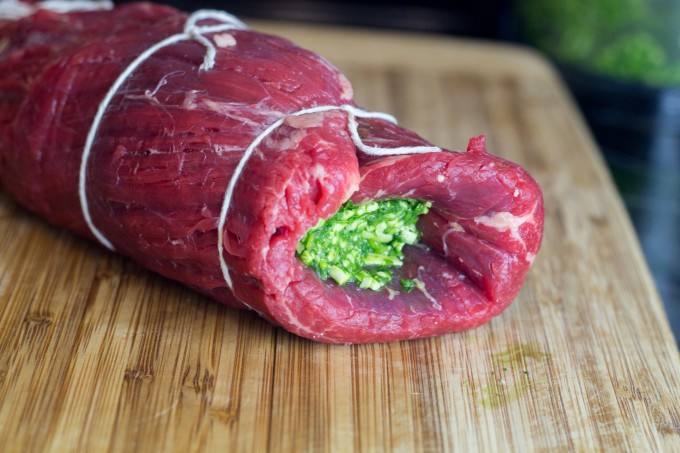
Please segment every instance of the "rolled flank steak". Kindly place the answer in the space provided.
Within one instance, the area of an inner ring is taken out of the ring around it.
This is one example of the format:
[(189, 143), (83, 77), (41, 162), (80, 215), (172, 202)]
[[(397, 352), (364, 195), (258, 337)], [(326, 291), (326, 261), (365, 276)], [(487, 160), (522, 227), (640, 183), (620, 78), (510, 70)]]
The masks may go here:
[(465, 152), (443, 150), (398, 125), (390, 115), (364, 111), (354, 104), (351, 83), (326, 60), (284, 39), (253, 31), (228, 13), (206, 10), (189, 15), (171, 8), (147, 3), (121, 5), (75, 2), (81, 10), (67, 12), (61, 2), (28, 3), (0, 2), (0, 175), (4, 188), (28, 209), (52, 223), (125, 255), (148, 269), (185, 284), (230, 307), (254, 310), (267, 320), (295, 334), (327, 343), (365, 343), (421, 338), (474, 328), (502, 312), (515, 298), (539, 248), (543, 229), (543, 202), (539, 186), (523, 168), (486, 152), (483, 136), (472, 138)]

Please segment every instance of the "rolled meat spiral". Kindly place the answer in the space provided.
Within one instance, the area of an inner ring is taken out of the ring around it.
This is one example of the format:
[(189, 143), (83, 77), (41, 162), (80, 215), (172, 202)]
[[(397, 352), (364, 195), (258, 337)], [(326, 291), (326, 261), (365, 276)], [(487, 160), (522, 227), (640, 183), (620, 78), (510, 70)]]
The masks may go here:
[[(251, 308), (271, 322), (312, 340), (334, 343), (360, 343), (428, 337), (475, 327), (497, 315), (513, 301), (540, 246), (543, 226), (543, 203), (540, 189), (525, 169), (486, 152), (483, 137), (471, 139), (467, 152), (427, 152), (433, 145), (384, 116), (365, 114), (353, 104), (351, 83), (326, 60), (285, 40), (239, 27), (219, 29), (220, 21), (206, 16), (197, 25), (215, 28), (194, 39), (180, 40), (149, 55), (122, 82), (105, 107), (84, 162), (88, 136), (103, 99), (135, 59), (164, 39), (184, 32), (190, 16), (167, 7), (146, 3), (123, 5), (110, 10), (61, 13), (34, 6), (26, 17), (0, 20), (0, 175), (4, 186), (20, 203), (55, 225), (100, 242), (92, 227), (116, 250), (157, 273), (183, 283), (233, 308)], [(431, 210), (418, 221), (422, 243), (404, 248), (404, 264), (395, 271), (394, 282), (377, 292), (323, 280), (295, 256), (299, 240), (321, 219), (329, 218), (349, 200), (356, 204), (395, 198), (410, 198), (431, 202)], [(398, 285), (400, 278), (417, 281), (416, 289), (407, 293)], [(215, 52), (209, 69), (204, 66), (211, 46)], [(418, 152), (392, 154), (397, 149)]]

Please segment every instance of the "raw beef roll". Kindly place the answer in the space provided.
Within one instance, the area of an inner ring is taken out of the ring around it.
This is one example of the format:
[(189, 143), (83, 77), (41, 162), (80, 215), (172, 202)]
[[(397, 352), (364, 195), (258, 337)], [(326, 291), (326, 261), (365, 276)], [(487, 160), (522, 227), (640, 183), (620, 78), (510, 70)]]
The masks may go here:
[(367, 112), (354, 105), (351, 84), (328, 61), (281, 38), (255, 32), (224, 12), (203, 11), (190, 15), (148, 2), (109, 8), (99, 2), (83, 11), (62, 12), (60, 2), (30, 4), (13, 1), (0, 4), (0, 175), (4, 187), (24, 206), (54, 224), (109, 247), (159, 274), (183, 283), (231, 307), (249, 309), (291, 332), (320, 342), (361, 343), (429, 337), (479, 326), (505, 309), (515, 297), (540, 246), (543, 224), (542, 195), (534, 179), (521, 167), (486, 152), (483, 137), (472, 138), (466, 152), (443, 151), (395, 123), (389, 115)]

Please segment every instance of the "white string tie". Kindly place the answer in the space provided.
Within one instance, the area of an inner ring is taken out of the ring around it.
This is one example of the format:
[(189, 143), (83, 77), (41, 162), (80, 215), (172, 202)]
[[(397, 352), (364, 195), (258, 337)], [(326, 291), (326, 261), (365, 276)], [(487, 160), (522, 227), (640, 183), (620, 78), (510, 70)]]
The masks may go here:
[(367, 154), (377, 156), (382, 156), (429, 153), (434, 152), (442, 152), (441, 148), (434, 146), (409, 146), (390, 148), (386, 148), (375, 146), (369, 146), (363, 143), (358, 131), (358, 123), (356, 118), (378, 118), (396, 124), (396, 119), (391, 115), (380, 112), (368, 112), (348, 104), (343, 105), (334, 105), (320, 106), (301, 110), (287, 115), (273, 123), (255, 138), (245, 151), (231, 177), (226, 191), (218, 222), (218, 253), (223, 277), (229, 288), (233, 290), (233, 284), (228, 266), (224, 257), (224, 229), (227, 215), (238, 179), (250, 157), (259, 144), (276, 129), (281, 126), (288, 117), (336, 110), (345, 111), (348, 117), (348, 129), (353, 142), (358, 149)]
[[(225, 12), (212, 10), (200, 10), (190, 15), (187, 20), (183, 32), (166, 38), (149, 48), (132, 61), (118, 77), (109, 89), (99, 106), (88, 133), (82, 155), (79, 177), (79, 196), (81, 208), (86, 223), (91, 232), (101, 244), (111, 250), (115, 250), (109, 239), (94, 225), (89, 208), (86, 192), (86, 182), (88, 160), (100, 125), (106, 111), (111, 101), (128, 77), (146, 60), (159, 50), (181, 41), (195, 40), (207, 48), (203, 61), (198, 71), (211, 70), (215, 63), (216, 49), (211, 41), (203, 35), (222, 31), (248, 28), (245, 24), (234, 16)], [(200, 26), (197, 22), (208, 19), (222, 22), (217, 24)]]

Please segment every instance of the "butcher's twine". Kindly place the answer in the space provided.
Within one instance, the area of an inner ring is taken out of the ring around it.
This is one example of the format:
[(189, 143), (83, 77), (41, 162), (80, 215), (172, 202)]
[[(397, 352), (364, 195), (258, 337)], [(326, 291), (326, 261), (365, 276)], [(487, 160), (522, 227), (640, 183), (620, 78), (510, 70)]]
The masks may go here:
[[(99, 105), (87, 136), (81, 159), (79, 178), (79, 197), (84, 219), (90, 231), (101, 244), (111, 250), (115, 250), (110, 240), (97, 228), (92, 219), (86, 194), (87, 172), (87, 165), (98, 130), (110, 102), (130, 75), (145, 61), (161, 49), (182, 41), (197, 41), (207, 49), (199, 71), (211, 70), (215, 64), (216, 48), (205, 35), (232, 30), (247, 29), (246, 25), (234, 16), (223, 11), (211, 10), (199, 10), (189, 16), (181, 33), (168, 37), (149, 48), (132, 61), (114, 82)], [(284, 123), (288, 117), (333, 111), (343, 111), (347, 113), (349, 133), (356, 147), (366, 154), (381, 156), (440, 152), (440, 148), (432, 146), (412, 146), (389, 148), (365, 145), (359, 135), (357, 118), (377, 118), (396, 124), (396, 118), (386, 113), (365, 111), (349, 104), (343, 105), (326, 105), (303, 109), (283, 116), (263, 130), (246, 149), (232, 175), (226, 190), (218, 222), (218, 252), (221, 270), (225, 281), (230, 289), (234, 289), (229, 269), (224, 256), (224, 229), (229, 208), (236, 184), (250, 157), (263, 140)], [(112, 4), (106, 0), (98, 2), (51, 0), (26, 9), (26, 4), (12, 0), (0, 0), (0, 17), (3, 17), (3, 7), (7, 7), (5, 18), (17, 19), (32, 14), (37, 9), (49, 9), (59, 12), (66, 12), (102, 9), (111, 9)], [(212, 20), (220, 23), (209, 25), (198, 25), (203, 20)]]
[[(112, 244), (99, 229), (95, 226), (90, 213), (86, 193), (86, 184), (87, 164), (95, 138), (104, 115), (111, 101), (128, 77), (146, 60), (159, 50), (182, 41), (195, 40), (206, 47), (206, 53), (199, 70), (209, 70), (214, 66), (216, 51), (214, 45), (203, 35), (227, 30), (248, 28), (242, 22), (235, 17), (225, 12), (212, 10), (199, 10), (190, 16), (186, 22), (183, 32), (169, 37), (159, 42), (148, 49), (131, 62), (127, 67), (118, 77), (108, 91), (99, 106), (87, 136), (81, 160), (79, 179), (79, 197), (84, 218), (92, 234), (105, 246), (111, 250), (115, 250)], [(198, 26), (198, 21), (211, 19), (222, 23), (215, 25)]]

